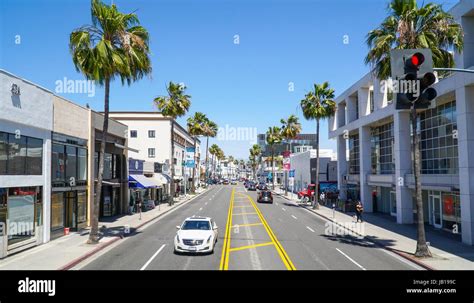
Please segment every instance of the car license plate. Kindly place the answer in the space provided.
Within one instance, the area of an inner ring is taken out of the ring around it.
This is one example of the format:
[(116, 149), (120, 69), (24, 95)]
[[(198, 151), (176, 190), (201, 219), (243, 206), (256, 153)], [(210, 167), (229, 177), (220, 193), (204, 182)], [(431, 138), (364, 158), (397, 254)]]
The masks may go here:
[(196, 251), (197, 249), (197, 247), (188, 247), (188, 250), (192, 251)]

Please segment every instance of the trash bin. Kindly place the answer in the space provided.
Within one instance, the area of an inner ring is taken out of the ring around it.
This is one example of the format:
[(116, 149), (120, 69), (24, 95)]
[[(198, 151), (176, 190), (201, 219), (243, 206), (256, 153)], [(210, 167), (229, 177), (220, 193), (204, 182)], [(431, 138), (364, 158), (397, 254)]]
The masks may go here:
[(67, 227), (65, 228), (64, 229), (64, 235), (69, 235), (70, 230), (71, 229)]

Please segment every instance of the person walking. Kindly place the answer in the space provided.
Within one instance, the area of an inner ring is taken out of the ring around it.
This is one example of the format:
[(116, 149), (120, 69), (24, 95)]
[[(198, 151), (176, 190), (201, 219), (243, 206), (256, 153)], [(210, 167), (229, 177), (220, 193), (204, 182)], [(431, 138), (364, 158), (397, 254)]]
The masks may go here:
[(358, 201), (356, 205), (356, 213), (357, 221), (358, 223), (360, 219), (360, 222), (363, 222), (362, 215), (363, 211), (363, 207), (360, 201)]

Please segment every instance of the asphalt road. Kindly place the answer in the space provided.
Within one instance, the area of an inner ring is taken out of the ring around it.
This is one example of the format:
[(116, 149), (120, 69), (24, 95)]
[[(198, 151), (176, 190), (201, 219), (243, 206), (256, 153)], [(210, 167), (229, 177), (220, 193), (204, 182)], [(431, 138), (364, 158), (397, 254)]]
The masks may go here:
[[(113, 270), (117, 269), (134, 270), (256, 270), (264, 269), (283, 270), (413, 270), (419, 267), (389, 252), (353, 235), (339, 235), (329, 232), (331, 225), (320, 217), (278, 196), (274, 196), (274, 204), (256, 203), (257, 192), (248, 192), (240, 185), (217, 185), (192, 201), (167, 214), (154, 223), (141, 230), (82, 265), (81, 270)], [(213, 254), (203, 255), (176, 255), (173, 251), (173, 242), (176, 231), (176, 226), (181, 224), (184, 219), (193, 215), (208, 216), (215, 220), (219, 228), (219, 237)]]

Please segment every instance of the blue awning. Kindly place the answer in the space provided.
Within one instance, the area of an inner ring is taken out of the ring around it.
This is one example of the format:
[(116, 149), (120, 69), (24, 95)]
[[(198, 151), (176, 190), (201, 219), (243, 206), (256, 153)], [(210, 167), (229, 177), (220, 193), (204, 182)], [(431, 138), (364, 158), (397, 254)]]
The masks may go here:
[(143, 175), (129, 175), (129, 183), (133, 183), (131, 184), (135, 185), (130, 187), (141, 188), (156, 188), (161, 186), (161, 184), (157, 180), (153, 178), (149, 178)]

